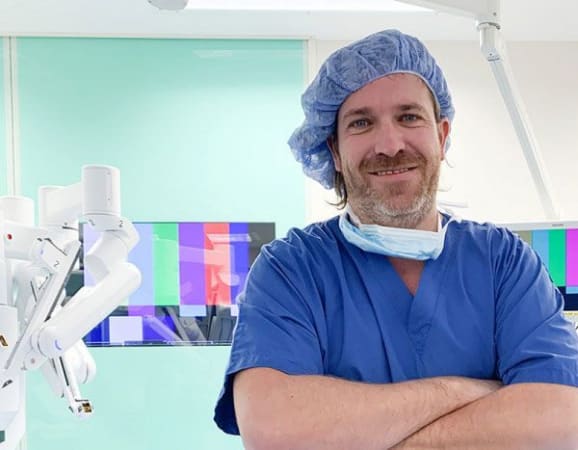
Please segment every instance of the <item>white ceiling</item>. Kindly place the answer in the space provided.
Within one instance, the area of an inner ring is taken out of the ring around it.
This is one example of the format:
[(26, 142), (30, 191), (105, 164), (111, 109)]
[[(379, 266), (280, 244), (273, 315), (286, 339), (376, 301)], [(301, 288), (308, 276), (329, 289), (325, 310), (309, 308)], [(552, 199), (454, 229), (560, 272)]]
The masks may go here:
[[(0, 35), (9, 36), (90, 36), (123, 37), (181, 37), (312, 38), (334, 40), (346, 40), (355, 39), (385, 28), (397, 28), (426, 40), (476, 40), (478, 37), (473, 20), (441, 13), (333, 12), (218, 12), (185, 10), (181, 11), (161, 11), (152, 6), (145, 0), (0, 0)], [(501, 0), (503, 37), (510, 41), (578, 41), (578, 0)]]

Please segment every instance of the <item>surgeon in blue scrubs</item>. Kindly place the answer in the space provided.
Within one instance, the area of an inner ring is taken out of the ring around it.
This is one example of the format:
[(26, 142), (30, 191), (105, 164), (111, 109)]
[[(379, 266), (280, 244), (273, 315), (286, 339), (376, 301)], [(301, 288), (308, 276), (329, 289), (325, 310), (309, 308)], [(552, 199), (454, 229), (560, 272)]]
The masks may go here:
[(379, 450), (393, 448), (578, 449), (578, 339), (572, 325), (563, 318), (563, 300), (536, 254), (513, 233), (491, 224), (462, 220), (437, 210), (436, 197), (440, 168), (447, 149), (454, 110), (444, 75), (424, 45), (414, 37), (386, 29), (332, 53), (302, 97), (305, 119), (288, 142), (307, 175), (337, 192), (344, 212), (335, 218), (300, 229), (292, 229), (287, 236), (264, 247), (251, 270), (245, 290), (239, 298), (240, 310), (223, 389), (215, 409), (215, 421), (226, 433), (241, 434), (246, 450)]

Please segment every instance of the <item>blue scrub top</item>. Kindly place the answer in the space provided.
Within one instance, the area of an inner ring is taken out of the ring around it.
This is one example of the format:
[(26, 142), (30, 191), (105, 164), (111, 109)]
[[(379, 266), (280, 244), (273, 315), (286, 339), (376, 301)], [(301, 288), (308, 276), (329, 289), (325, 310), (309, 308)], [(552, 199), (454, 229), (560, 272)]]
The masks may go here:
[(370, 383), (388, 383), (439, 376), (460, 376), (484, 379), (499, 379), (505, 384), (528, 382), (546, 382), (578, 386), (578, 337), (573, 327), (563, 316), (563, 297), (551, 282), (547, 271), (534, 251), (513, 233), (495, 225), (453, 220), (448, 227), (444, 249), (439, 258), (425, 262), (417, 293), (412, 296), (386, 256), (364, 251), (346, 241), (339, 229), (337, 217), (325, 222), (311, 225), (303, 230), (292, 229), (286, 238), (265, 246), (251, 269), (245, 290), (239, 299), (239, 315), (224, 384), (215, 409), (215, 422), (225, 433), (238, 434), (232, 394), (232, 383), (235, 372), (252, 367), (268, 367), (290, 374), (326, 375)]

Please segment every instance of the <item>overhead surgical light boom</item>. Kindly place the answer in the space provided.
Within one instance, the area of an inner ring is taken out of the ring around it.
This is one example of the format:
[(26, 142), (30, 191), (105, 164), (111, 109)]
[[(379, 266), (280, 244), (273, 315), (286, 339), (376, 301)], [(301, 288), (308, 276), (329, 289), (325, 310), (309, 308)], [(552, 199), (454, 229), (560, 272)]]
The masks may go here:
[(396, 0), (401, 2), (429, 8), (435, 11), (474, 18), (480, 35), (481, 52), (489, 63), (501, 94), (504, 100), (537, 190), (539, 197), (547, 218), (554, 220), (559, 219), (560, 214), (546, 169), (542, 159), (540, 149), (532, 132), (522, 99), (516, 89), (513, 77), (500, 31), (500, 0)]

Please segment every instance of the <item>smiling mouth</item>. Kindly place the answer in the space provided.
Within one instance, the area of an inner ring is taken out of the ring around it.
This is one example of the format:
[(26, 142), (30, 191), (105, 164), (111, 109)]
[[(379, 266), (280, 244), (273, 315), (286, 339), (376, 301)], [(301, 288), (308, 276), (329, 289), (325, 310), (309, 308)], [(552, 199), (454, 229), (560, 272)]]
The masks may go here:
[(390, 169), (386, 170), (374, 171), (368, 172), (372, 175), (383, 176), (391, 175), (395, 175), (405, 173), (413, 170), (417, 167), (405, 167), (407, 168)]

